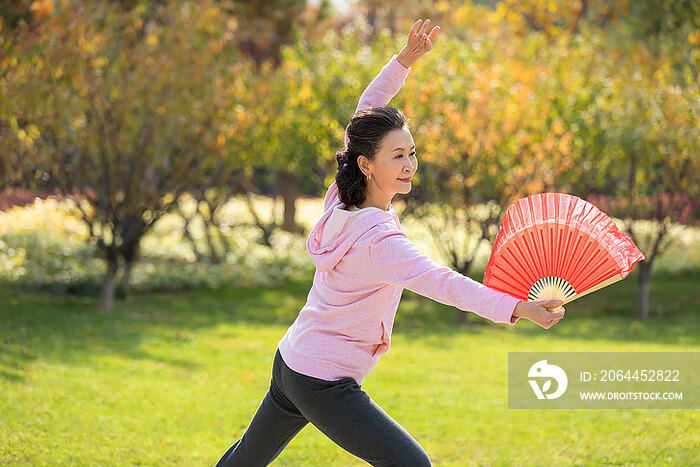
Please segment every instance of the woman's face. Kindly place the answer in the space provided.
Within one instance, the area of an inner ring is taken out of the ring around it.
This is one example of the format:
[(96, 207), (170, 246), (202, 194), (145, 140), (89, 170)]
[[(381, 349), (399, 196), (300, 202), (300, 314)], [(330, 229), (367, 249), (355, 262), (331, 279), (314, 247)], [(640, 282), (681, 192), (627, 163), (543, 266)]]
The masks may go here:
[(363, 156), (359, 156), (358, 161), (366, 174), (371, 174), (371, 178), (368, 182), (368, 198), (382, 199), (391, 198), (397, 193), (409, 194), (411, 187), (411, 180), (417, 169), (417, 160), (414, 141), (409, 129), (405, 126), (401, 129), (394, 129), (387, 133), (383, 139), (374, 161), (369, 161)]

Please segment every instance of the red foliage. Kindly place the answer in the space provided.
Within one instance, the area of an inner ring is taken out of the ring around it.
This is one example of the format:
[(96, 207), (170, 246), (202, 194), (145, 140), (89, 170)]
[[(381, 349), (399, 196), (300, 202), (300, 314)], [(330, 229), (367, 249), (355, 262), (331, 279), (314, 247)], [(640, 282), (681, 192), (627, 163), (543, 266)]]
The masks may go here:
[(45, 190), (31, 190), (23, 188), (6, 188), (4, 191), (0, 192), (0, 211), (3, 211), (15, 206), (25, 206), (33, 203), (35, 198), (45, 199), (51, 196), (60, 196), (59, 191), (52, 192)]
[(697, 225), (700, 220), (700, 200), (693, 198), (686, 193), (680, 192), (667, 192), (654, 196), (638, 197), (632, 200), (606, 195), (590, 195), (587, 200), (610, 216), (621, 218), (630, 217), (635, 219), (654, 220), (662, 220), (668, 217), (674, 222), (687, 225)]

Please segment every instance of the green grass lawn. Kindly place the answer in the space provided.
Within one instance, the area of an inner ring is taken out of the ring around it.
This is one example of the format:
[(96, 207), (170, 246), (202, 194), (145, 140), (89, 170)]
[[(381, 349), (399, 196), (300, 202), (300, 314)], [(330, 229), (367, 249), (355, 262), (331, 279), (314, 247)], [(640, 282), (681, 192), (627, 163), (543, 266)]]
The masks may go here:
[[(311, 284), (308, 280), (276, 287), (137, 296), (117, 303), (113, 314), (96, 313), (97, 299), (26, 294), (0, 290), (0, 465), (212, 465), (243, 432), (269, 386), (271, 364), (277, 343), (303, 304)], [(636, 296), (636, 275), (567, 306), (567, 317), (548, 332), (524, 320), (515, 326), (495, 325), (472, 314), (472, 326), (460, 328), (453, 325), (457, 310), (405, 291), (397, 316), (391, 348), (364, 383), (362, 388), (420, 442), (437, 466), (494, 465), (699, 465), (698, 410), (508, 410), (507, 405), (507, 356), (510, 351), (700, 351), (698, 273), (655, 275), (652, 285), (651, 319), (644, 322), (629, 316)], [(309, 424), (273, 463), (282, 466), (339, 466), (366, 465), (334, 444)]]

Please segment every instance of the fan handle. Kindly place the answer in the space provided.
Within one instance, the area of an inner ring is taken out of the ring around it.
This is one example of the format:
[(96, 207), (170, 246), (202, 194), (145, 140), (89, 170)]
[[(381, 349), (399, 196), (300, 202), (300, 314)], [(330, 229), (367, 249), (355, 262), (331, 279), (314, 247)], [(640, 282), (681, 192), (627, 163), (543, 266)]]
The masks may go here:
[(581, 297), (605, 287), (610, 285), (623, 279), (622, 274), (618, 274), (594, 286), (582, 293), (573, 295), (565, 299), (562, 299), (562, 304), (554, 308), (548, 308), (548, 311), (552, 312), (556, 312), (560, 310), (563, 306)]
[(579, 294), (574, 295), (564, 300), (563, 301), (562, 306), (575, 300), (581, 297), (593, 292), (610, 285), (623, 279), (622, 274), (618, 274), (602, 282)]

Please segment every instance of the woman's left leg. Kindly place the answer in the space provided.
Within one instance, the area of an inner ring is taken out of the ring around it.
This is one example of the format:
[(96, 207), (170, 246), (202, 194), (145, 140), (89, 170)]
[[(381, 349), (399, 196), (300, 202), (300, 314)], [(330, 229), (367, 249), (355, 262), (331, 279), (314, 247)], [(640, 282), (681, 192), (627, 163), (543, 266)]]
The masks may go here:
[(398, 423), (370, 398), (352, 378), (346, 378), (336, 381), (326, 381), (300, 374), (290, 369), (280, 358), (281, 374), (280, 384), (289, 399), (312, 424), (342, 448), (374, 466), (393, 467), (430, 467), (431, 463), (429, 456), (416, 440)]

